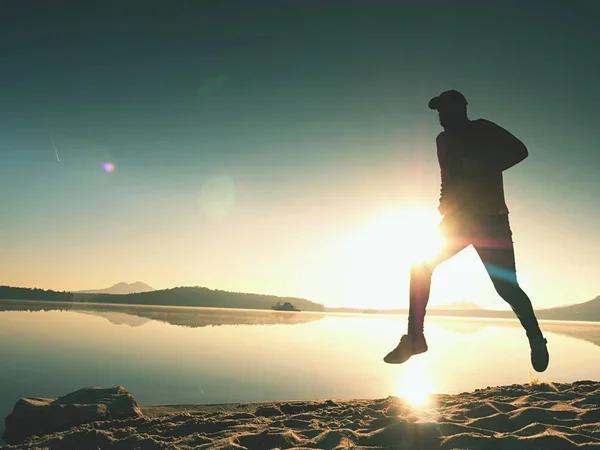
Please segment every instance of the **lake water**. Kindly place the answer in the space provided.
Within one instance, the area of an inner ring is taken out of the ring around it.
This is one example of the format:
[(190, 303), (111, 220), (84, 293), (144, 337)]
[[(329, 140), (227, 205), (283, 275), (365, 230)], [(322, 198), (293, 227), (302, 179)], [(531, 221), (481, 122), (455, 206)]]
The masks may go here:
[[(428, 317), (426, 330), (430, 351), (399, 366), (386, 365), (381, 358), (394, 347), (405, 328), (405, 316), (352, 315), (189, 308), (65, 304), (32, 302), (0, 301), (0, 417), (6, 416), (20, 397), (56, 397), (86, 386), (125, 386), (142, 405), (240, 402), (303, 399), (381, 398), (391, 395), (409, 396), (428, 392), (455, 393), (496, 385), (528, 382), (530, 373), (529, 350), (525, 336), (517, 321)], [(600, 324), (553, 322), (542, 322), (551, 353), (550, 367), (539, 379), (561, 382), (600, 378)]]

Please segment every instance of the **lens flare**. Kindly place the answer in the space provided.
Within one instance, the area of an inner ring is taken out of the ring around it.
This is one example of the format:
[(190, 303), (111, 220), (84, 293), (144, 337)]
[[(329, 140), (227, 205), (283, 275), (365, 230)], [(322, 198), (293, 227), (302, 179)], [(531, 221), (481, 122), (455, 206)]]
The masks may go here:
[(115, 169), (115, 165), (112, 163), (108, 162), (102, 164), (102, 170), (107, 173), (112, 173)]
[(200, 194), (200, 204), (205, 214), (211, 219), (223, 219), (230, 212), (234, 205), (236, 198), (236, 191), (234, 183), (231, 177), (226, 174), (221, 176), (214, 176), (207, 179), (202, 186)]

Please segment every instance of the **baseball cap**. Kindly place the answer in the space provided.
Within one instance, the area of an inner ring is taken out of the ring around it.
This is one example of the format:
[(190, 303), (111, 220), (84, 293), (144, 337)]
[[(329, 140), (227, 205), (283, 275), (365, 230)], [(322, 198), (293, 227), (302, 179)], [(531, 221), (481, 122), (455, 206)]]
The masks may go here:
[(464, 95), (456, 90), (449, 90), (443, 92), (439, 95), (431, 99), (428, 104), (428, 107), (433, 110), (437, 110), (442, 107), (446, 106), (455, 105), (467, 105), (468, 103)]

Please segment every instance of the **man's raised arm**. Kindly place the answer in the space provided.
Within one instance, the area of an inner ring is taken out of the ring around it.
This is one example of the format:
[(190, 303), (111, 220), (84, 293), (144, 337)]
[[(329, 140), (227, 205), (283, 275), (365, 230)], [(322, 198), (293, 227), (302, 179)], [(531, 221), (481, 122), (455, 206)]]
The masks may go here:
[(487, 166), (502, 171), (509, 169), (522, 161), (528, 156), (528, 150), (524, 143), (508, 131), (500, 126), (488, 120), (480, 120), (483, 126), (480, 131), (485, 139), (485, 146), (488, 148), (482, 149), (485, 156)]

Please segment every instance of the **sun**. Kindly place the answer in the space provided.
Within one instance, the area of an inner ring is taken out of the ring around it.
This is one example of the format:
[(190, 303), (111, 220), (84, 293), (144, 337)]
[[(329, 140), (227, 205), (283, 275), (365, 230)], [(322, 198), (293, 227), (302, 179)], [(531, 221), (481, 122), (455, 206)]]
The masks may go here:
[(411, 264), (419, 261), (433, 259), (439, 252), (442, 245), (442, 238), (438, 230), (440, 217), (438, 213), (425, 209), (407, 209), (403, 210), (386, 212), (374, 221), (369, 232), (378, 245), (386, 245), (399, 252), (403, 259)]
[(399, 261), (412, 263), (433, 258), (439, 253), (442, 245), (442, 237), (438, 230), (440, 218), (439, 213), (425, 209), (412, 208), (386, 211), (365, 226), (351, 235), (348, 244), (354, 250), (355, 256), (369, 259), (371, 264)]
[(341, 265), (346, 292), (346, 306), (356, 307), (387, 308), (400, 307), (399, 299), (404, 298), (407, 291), (410, 266), (416, 262), (430, 259), (436, 256), (441, 249), (442, 239), (438, 231), (440, 217), (437, 211), (415, 208), (406, 208), (385, 211), (365, 225), (352, 231), (344, 237)]

